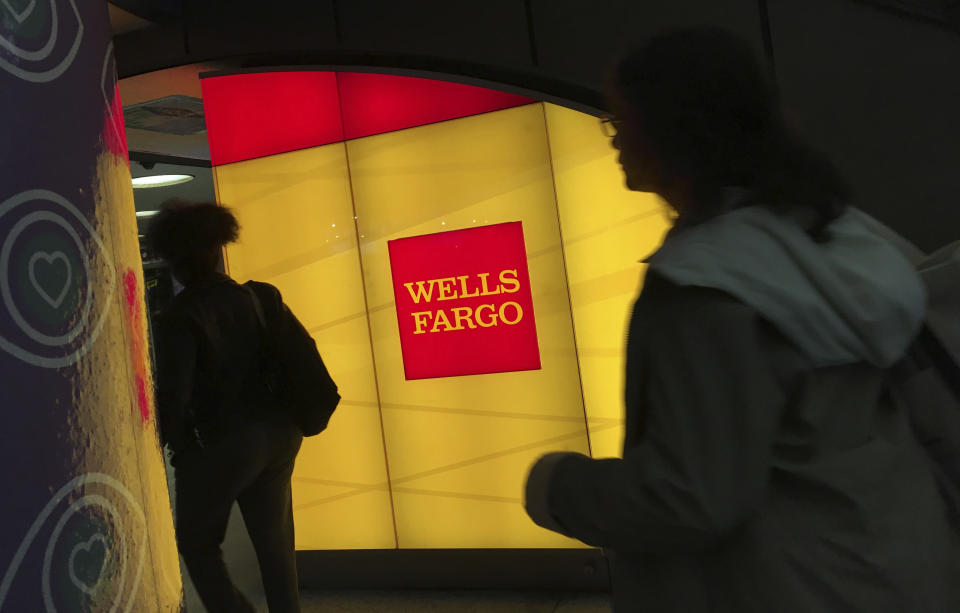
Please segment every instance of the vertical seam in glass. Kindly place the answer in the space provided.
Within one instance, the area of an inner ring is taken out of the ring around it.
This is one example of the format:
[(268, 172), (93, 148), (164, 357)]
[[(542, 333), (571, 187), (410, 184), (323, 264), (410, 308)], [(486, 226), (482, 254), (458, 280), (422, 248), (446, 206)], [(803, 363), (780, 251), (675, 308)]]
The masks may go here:
[[(343, 46), (343, 35), (341, 21), (341, 14), (338, 0), (331, 0), (331, 7), (336, 41), (339, 46)], [(341, 125), (342, 123), (342, 113), (341, 115)], [(339, 102), (339, 95), (338, 97), (338, 104)]]
[(343, 136), (342, 143), (344, 150), (351, 205), (354, 218), (354, 228), (364, 305), (365, 317), (367, 325), (375, 389), (377, 400), (377, 409), (381, 432), (381, 438), (383, 449), (388, 495), (395, 540), (395, 548), (399, 549), (399, 537), (389, 464), (389, 460), (382, 409), (382, 403), (377, 366), (376, 362), (365, 274), (362, 255), (356, 205), (346, 130), (343, 112), (342, 99), (340, 92), (339, 73), (335, 73), (335, 78), (338, 106), (340, 110), (340, 119)]
[(546, 102), (540, 102), (541, 106), (545, 136), (555, 203), (560, 241), (560, 248), (569, 309), (571, 328), (574, 344), (574, 352), (577, 369), (588, 451), (589, 456), (593, 457), (591, 436), (587, 412), (582, 373), (580, 362), (576, 331), (568, 271), (567, 259), (565, 249), (561, 215), (559, 209), (559, 193), (550, 138), (549, 124), (547, 119)]
[(539, 56), (538, 45), (536, 35), (536, 28), (534, 18), (534, 13), (531, 0), (525, 0), (524, 4), (526, 20), (530, 54), (532, 62), (534, 66), (539, 66)]
[[(217, 204), (222, 207), (223, 205), (219, 192), (217, 166), (211, 166), (211, 174), (213, 179), (214, 193)], [(221, 250), (221, 254), (224, 266), (224, 270), (225, 274), (230, 275), (229, 259), (227, 246), (225, 245)]]
[(763, 45), (765, 64), (774, 90), (779, 93), (779, 87), (777, 75), (772, 32), (772, 28), (767, 0), (758, 0), (758, 14), (760, 21), (761, 34)]

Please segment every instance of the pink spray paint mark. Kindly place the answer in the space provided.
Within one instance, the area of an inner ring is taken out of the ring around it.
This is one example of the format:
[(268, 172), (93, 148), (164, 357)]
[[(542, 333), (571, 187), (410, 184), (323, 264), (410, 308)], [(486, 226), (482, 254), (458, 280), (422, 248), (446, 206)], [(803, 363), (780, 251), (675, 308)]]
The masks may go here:
[(151, 416), (150, 407), (150, 394), (147, 388), (146, 380), (138, 373), (136, 377), (137, 393), (137, 400), (140, 412), (141, 420), (145, 423), (149, 421)]
[(120, 95), (119, 85), (114, 86), (114, 93), (112, 101), (104, 110), (104, 125), (102, 129), (103, 141), (106, 148), (111, 152), (124, 159), (129, 163), (129, 157), (125, 132), (122, 105)]
[(129, 310), (134, 313), (138, 313), (139, 309), (139, 289), (136, 275), (133, 270), (128, 269), (123, 275), (124, 289), (124, 294), (127, 304)]
[(136, 400), (142, 422), (146, 424), (151, 417), (152, 392), (147, 384), (148, 376), (148, 365), (146, 360), (147, 348), (142, 319), (142, 300), (138, 278), (134, 270), (128, 269), (123, 275), (123, 287), (126, 306), (126, 322), (130, 344), (131, 360), (133, 365), (136, 388)]

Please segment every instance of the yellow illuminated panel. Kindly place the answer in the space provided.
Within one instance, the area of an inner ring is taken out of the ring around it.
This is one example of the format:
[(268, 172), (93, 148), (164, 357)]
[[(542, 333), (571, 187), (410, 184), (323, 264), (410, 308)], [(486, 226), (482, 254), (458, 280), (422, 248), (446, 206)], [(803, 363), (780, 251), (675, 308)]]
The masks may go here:
[[(347, 143), (368, 298), (399, 544), (403, 548), (492, 547), (575, 547), (581, 544), (533, 525), (522, 508), (522, 485), (528, 467), (541, 454), (555, 450), (589, 452), (542, 105), (535, 104), (351, 141)], [(392, 239), (512, 221), (522, 221), (542, 364), (541, 370), (407, 381), (404, 375), (387, 244)]]
[[(623, 367), (628, 314), (643, 277), (642, 259), (658, 246), (669, 224), (658, 198), (626, 191), (614, 151), (594, 117), (550, 104), (535, 104), (214, 168), (219, 201), (235, 210), (242, 226), (241, 241), (227, 250), (229, 272), (240, 281), (252, 279), (274, 283), (314, 337), (345, 399), (325, 434), (305, 440), (293, 479), (298, 549), (579, 547), (583, 544), (534, 526), (522, 509), (522, 482), (531, 463), (547, 451), (566, 450), (606, 457), (621, 455)], [(541, 363), (540, 370), (412, 380), (405, 379), (387, 244), (388, 240), (516, 221), (522, 222)]]
[(297, 549), (395, 548), (396, 544), (383, 443), (344, 145), (340, 143), (221, 166), (214, 168), (219, 201), (234, 210), (242, 227), (240, 242), (227, 248), (229, 273), (240, 282), (252, 279), (277, 285), (287, 303), (311, 333), (344, 399), (324, 434), (304, 440), (293, 477)]
[(656, 196), (627, 191), (610, 139), (603, 134), (597, 118), (556, 105), (544, 104), (549, 136), (577, 343), (580, 371), (594, 457), (619, 457), (622, 451), (623, 379), (627, 323), (633, 301), (638, 293), (644, 268), (639, 262), (659, 246), (669, 225), (662, 202)]

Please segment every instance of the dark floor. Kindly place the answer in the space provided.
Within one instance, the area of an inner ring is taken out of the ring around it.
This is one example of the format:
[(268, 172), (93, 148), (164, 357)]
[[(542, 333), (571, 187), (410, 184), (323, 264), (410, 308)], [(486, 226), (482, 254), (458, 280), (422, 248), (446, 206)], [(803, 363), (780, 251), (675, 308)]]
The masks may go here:
[(331, 592), (311, 591), (302, 593), (301, 600), (304, 613), (338, 612), (359, 613), (405, 613), (409, 612), (426, 613), (609, 613), (611, 609), (608, 594), (554, 594), (541, 592), (431, 591), (339, 591)]
[[(554, 593), (539, 591), (455, 591), (338, 590), (333, 591), (301, 590), (301, 600), (303, 613), (500, 613), (609, 613), (611, 609), (609, 595), (601, 593), (580, 593), (570, 592)], [(223, 547), (224, 555), (234, 582), (261, 613), (267, 610), (255, 554), (247, 536), (239, 511), (234, 508)], [(188, 575), (183, 573), (183, 581), (186, 609), (190, 613), (205, 613)]]

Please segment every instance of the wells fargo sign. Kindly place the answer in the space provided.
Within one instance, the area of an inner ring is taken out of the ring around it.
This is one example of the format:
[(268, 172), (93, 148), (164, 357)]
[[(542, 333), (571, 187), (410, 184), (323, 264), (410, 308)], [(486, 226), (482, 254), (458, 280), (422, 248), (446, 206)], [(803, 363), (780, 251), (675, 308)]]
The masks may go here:
[(539, 369), (541, 365), (521, 221), (394, 240), (388, 243), (405, 373), (407, 379), (415, 379)]

